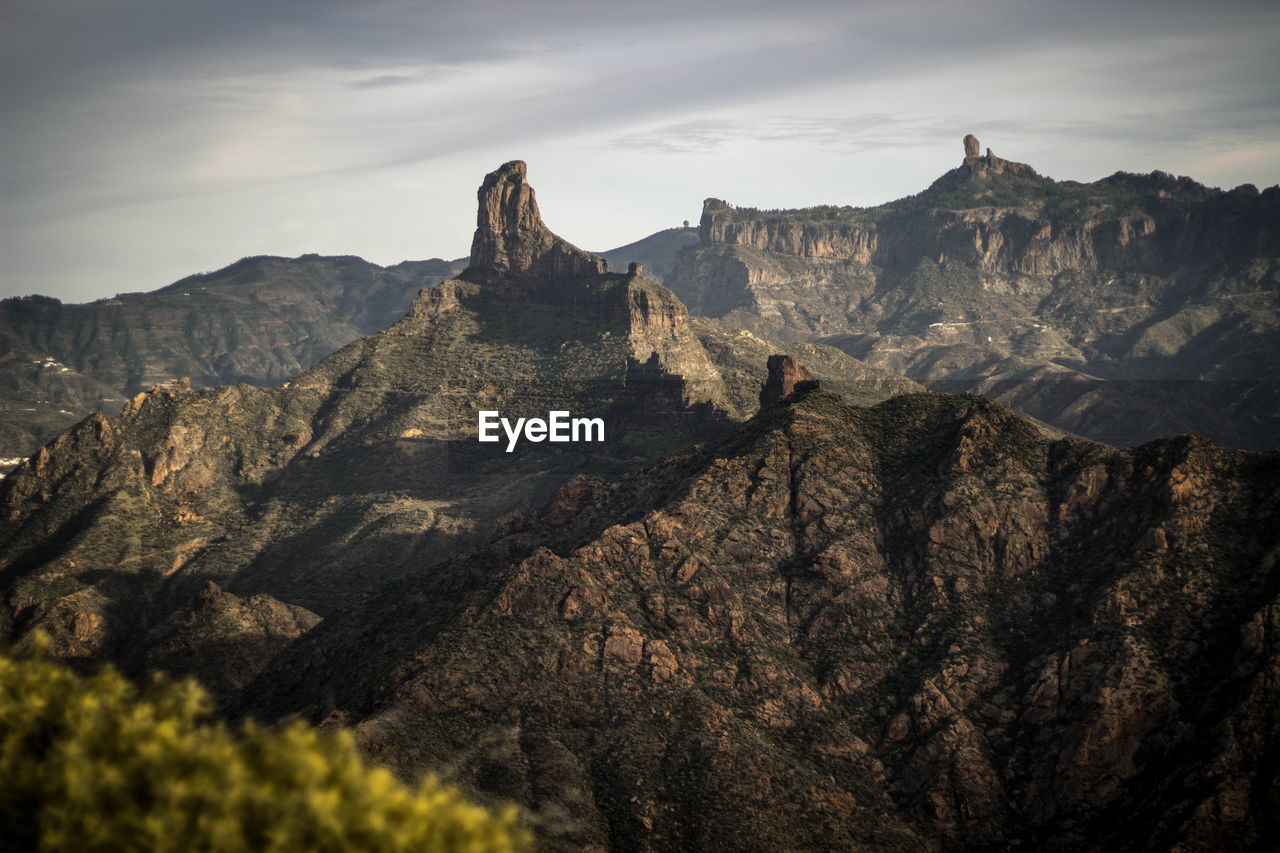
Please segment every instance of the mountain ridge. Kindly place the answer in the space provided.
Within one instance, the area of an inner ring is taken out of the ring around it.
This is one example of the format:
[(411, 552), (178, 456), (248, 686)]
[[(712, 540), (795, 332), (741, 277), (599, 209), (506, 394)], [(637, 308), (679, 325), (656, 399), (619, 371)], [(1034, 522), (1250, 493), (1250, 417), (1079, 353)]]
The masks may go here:
[[(666, 282), (697, 314), (770, 337), (828, 342), (863, 360), (938, 388), (993, 393), (1015, 408), (1065, 430), (1126, 446), (1161, 435), (1191, 430), (1237, 445), (1261, 449), (1280, 446), (1280, 242), (1280, 187), (1215, 190), (1159, 172), (1144, 176), (1119, 173), (1091, 184), (1052, 181), (1027, 166), (988, 155), (969, 157), (919, 194), (872, 208), (821, 207), (767, 212), (706, 200), (698, 245), (681, 251)], [(1128, 390), (1112, 381), (1142, 385), (1143, 412), (1127, 405)]]
[[(564, 278), (565, 267), (535, 268), (540, 250), (573, 264), (566, 244), (547, 238), (523, 175), (509, 168), (481, 191), (528, 201), (507, 209), (513, 227), (490, 221), (488, 227), (504, 234), (505, 251), (529, 264), (512, 278), (484, 268), (483, 248), (473, 281), (461, 276), (422, 291), (399, 322), (350, 344), (274, 389), (235, 385), (201, 390), (183, 382), (135, 395), (114, 419), (95, 414), (38, 451), (0, 484), (0, 579), (6, 592), (0, 612), (0, 635), (13, 636), (39, 627), (51, 635), (57, 655), (82, 660), (121, 659), (134, 671), (165, 661), (172, 670), (194, 667), (217, 692), (228, 672), (203, 670), (198, 654), (179, 659), (165, 650), (221, 642), (200, 597), (210, 581), (235, 600), (216, 598), (238, 615), (224, 625), (256, 649), (284, 644), (314, 617), (322, 617), (353, 593), (394, 576), (429, 553), (443, 558), (478, 541), (501, 517), (536, 506), (575, 474), (612, 475), (658, 459), (677, 448), (718, 435), (754, 412), (771, 346), (752, 336), (726, 332), (692, 319), (671, 292), (637, 274), (595, 273)], [(604, 441), (582, 444), (523, 443), (512, 452), (477, 442), (477, 412), (486, 409), (528, 419), (561, 410), (606, 421)], [(834, 349), (805, 345), (791, 349), (820, 377), (859, 400), (880, 399), (917, 385), (862, 366)], [(256, 600), (273, 616), (266, 643), (252, 618)]]
[(1280, 456), (1225, 449), (1195, 437), (1162, 440), (1124, 452), (1072, 438), (1050, 442), (1009, 410), (982, 398), (906, 394), (865, 410), (808, 387), (759, 414), (728, 437), (612, 483), (582, 481), (481, 549), (373, 591), (346, 606), (296, 643), (245, 693), (245, 709), (268, 718), (295, 713), (352, 725), (366, 750), (406, 772), (446, 763), (472, 791), (522, 802), (550, 849), (900, 849), (1028, 846), (1043, 849), (1250, 847), (1274, 832), (1263, 803), (1273, 791), (1275, 649), (1262, 639), (1277, 611), (1276, 536), (1241, 537), (1213, 524), (1270, 530)]
[[(1276, 838), (1280, 605), (1280, 454), (1231, 449), (1191, 434), (1121, 449), (1045, 431), (997, 401), (935, 392), (793, 332), (788, 344), (700, 319), (638, 265), (619, 273), (545, 229), (524, 166), (513, 160), (486, 176), (478, 193), (476, 254), (457, 276), (422, 290), (395, 324), (356, 340), (279, 386), (196, 388), (182, 381), (135, 395), (114, 418), (94, 414), (46, 445), (0, 483), (0, 642), (42, 630), (54, 655), (84, 668), (111, 661), (135, 678), (154, 668), (206, 681), (227, 716), (304, 717), (321, 726), (350, 725), (363, 751), (409, 777), (430, 766), (480, 797), (515, 800), (548, 849), (1261, 849)], [(603, 421), (601, 442), (478, 442), (479, 412), (530, 419), (558, 410)], [(728, 263), (769, 254), (749, 247), (714, 247)], [(773, 253), (770, 262), (809, 274), (815, 260)], [(912, 292), (953, 286), (916, 277)], [(682, 252), (683, 263), (707, 259), (702, 245)]]
[(246, 257), (217, 271), (189, 276), (148, 294), (128, 293), (77, 305), (38, 296), (0, 300), (0, 408), (4, 415), (0, 436), (0, 456), (26, 456), (93, 410), (114, 415), (127, 399), (144, 390), (186, 377), (200, 387), (234, 383), (279, 384), (355, 339), (387, 327), (404, 313), (417, 290), (461, 272), (461, 264), (437, 259), (381, 267), (352, 256), (305, 255), (295, 259), (267, 256)]

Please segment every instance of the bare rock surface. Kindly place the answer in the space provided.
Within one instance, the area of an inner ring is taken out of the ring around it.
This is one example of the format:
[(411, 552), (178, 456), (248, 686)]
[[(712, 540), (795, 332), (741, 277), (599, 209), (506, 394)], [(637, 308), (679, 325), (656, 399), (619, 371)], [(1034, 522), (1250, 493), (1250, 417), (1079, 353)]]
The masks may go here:
[(477, 227), (473, 241), (470, 264), (467, 271), (470, 276), (493, 276), (555, 278), (568, 278), (603, 274), (608, 271), (608, 263), (602, 258), (586, 253), (553, 234), (542, 222), (534, 191), (527, 181), (527, 168), (525, 162), (510, 161), (486, 176), (478, 191)]
[(760, 408), (772, 405), (793, 392), (798, 383), (813, 380), (812, 375), (789, 354), (775, 354), (770, 357), (767, 363), (768, 375), (762, 385), (760, 396)]
[(1118, 173), (1090, 183), (1051, 180), (1028, 165), (999, 157), (967, 135), (962, 162), (918, 194), (867, 209), (826, 205), (794, 210), (761, 210), (710, 197), (704, 202), (698, 245), (681, 250), (664, 281), (697, 315), (764, 336), (823, 342), (942, 391), (983, 393), (1064, 430), (1125, 447), (1168, 434), (1196, 432), (1236, 446), (1268, 450), (1280, 443), (1280, 188), (1223, 190), (1158, 171), (1146, 175)]
[[(1280, 456), (1228, 450), (1198, 438), (1167, 439), (1125, 452), (1073, 439), (1051, 441), (1002, 406), (979, 398), (911, 394), (862, 410), (820, 391), (801, 391), (722, 440), (606, 486), (581, 484), (477, 552), (390, 585), (335, 615), (292, 646), (244, 696), (259, 714), (345, 715), (370, 753), (404, 768), (450, 765), (476, 793), (519, 800), (551, 849), (1041, 849), (1260, 849), (1274, 828), (1278, 648), (1270, 641), (1280, 588)], [(560, 785), (543, 782), (537, 745), (554, 745)]]

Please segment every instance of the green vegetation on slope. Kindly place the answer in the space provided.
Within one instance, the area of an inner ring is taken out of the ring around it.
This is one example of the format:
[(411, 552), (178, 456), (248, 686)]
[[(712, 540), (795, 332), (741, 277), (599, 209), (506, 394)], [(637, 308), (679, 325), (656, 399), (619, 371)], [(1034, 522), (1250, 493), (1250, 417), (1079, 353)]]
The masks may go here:
[(86, 679), (43, 657), (39, 635), (34, 635), (31, 652), (0, 656), (0, 848), (19, 850), (426, 850), (507, 851), (527, 848), (528, 841), (511, 808), (495, 814), (465, 801), (459, 793), (428, 776), (413, 790), (398, 783), (386, 769), (363, 765), (348, 733), (321, 734), (299, 721), (271, 731), (248, 724), (238, 732), (207, 722), (210, 706), (196, 683), (156, 680), (141, 693), (110, 667)]
[(353, 340), (398, 321), (420, 288), (431, 287), (461, 271), (463, 262), (434, 259), (382, 267), (354, 257), (304, 256), (294, 259), (263, 256), (246, 258), (218, 271), (191, 276), (151, 293), (127, 293), (77, 306), (39, 295), (0, 301), (0, 458), (27, 455), (93, 410), (114, 414), (136, 392), (186, 376), (197, 386), (240, 383), (272, 385), (292, 377)]
[(948, 171), (919, 193), (873, 207), (862, 208), (824, 204), (800, 209), (762, 209), (746, 206), (733, 207), (733, 220), (772, 218), (806, 222), (843, 222), (868, 227), (890, 217), (931, 209), (962, 210), (990, 207), (1040, 207), (1050, 219), (1065, 221), (1152, 215), (1184, 205), (1205, 203), (1221, 193), (1186, 177), (1177, 177), (1157, 170), (1145, 175), (1119, 172), (1095, 182), (1057, 181), (1040, 175), (1023, 164), (1007, 163), (1002, 171), (961, 167)]

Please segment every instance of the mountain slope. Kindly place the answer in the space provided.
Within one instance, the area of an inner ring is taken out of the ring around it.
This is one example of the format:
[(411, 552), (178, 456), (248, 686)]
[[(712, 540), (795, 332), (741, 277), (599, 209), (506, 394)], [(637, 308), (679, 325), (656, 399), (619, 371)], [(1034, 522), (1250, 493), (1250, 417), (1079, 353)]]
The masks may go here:
[(1272, 637), (1280, 623), (1280, 456), (1228, 450), (1197, 438), (1168, 439), (1124, 452), (1077, 440), (1050, 441), (1002, 406), (977, 398), (909, 394), (864, 410), (811, 390), (762, 413), (729, 437), (613, 483), (582, 478), (482, 550), (414, 572), (343, 608), (295, 643), (245, 694), (246, 709), (269, 717), (292, 713), (351, 722), (367, 751), (408, 771), (445, 765), (472, 790), (523, 802), (552, 849), (1252, 849), (1274, 840), (1280, 652)]
[[(0, 640), (40, 627), (52, 635), (59, 656), (197, 672), (217, 691), (239, 685), (275, 651), (351, 595), (427, 560), (443, 559), (484, 537), (501, 517), (536, 506), (576, 474), (613, 475), (655, 461), (678, 447), (715, 437), (754, 412), (771, 346), (749, 335), (725, 332), (691, 320), (673, 294), (641, 276), (598, 273), (604, 261), (579, 251), (544, 228), (520, 162), (488, 175), (479, 195), (482, 218), (471, 263), (462, 276), (422, 292), (401, 321), (351, 344), (278, 388), (228, 387), (193, 389), (184, 383), (135, 396), (115, 419), (93, 415), (24, 462), (0, 488)], [(479, 443), (478, 412), (490, 409), (513, 421), (559, 411), (604, 421), (603, 441)], [(827, 347), (795, 347), (817, 376), (864, 402), (919, 388)], [(219, 661), (240, 649), (245, 668), (226, 667)]]
[(634, 242), (599, 254), (608, 260), (611, 268), (619, 270), (626, 269), (632, 261), (643, 264), (645, 274), (661, 284), (670, 273), (680, 250), (698, 244), (698, 229), (686, 227), (666, 229)]
[(89, 304), (67, 306), (45, 296), (0, 300), (0, 411), (5, 415), (0, 434), (0, 457), (31, 455), (39, 446), (92, 411), (115, 414), (126, 399), (143, 390), (187, 376), (197, 387), (236, 383), (271, 385), (285, 380), (357, 338), (383, 329), (402, 316), (418, 290), (458, 274), (464, 265), (440, 260), (408, 262), (385, 268), (356, 258), (309, 255), (298, 258), (250, 257), (215, 272), (190, 276), (155, 292), (122, 294)]
[[(1173, 431), (1196, 431), (1243, 447), (1275, 448), (1280, 441), (1280, 188), (1217, 190), (1165, 174), (1117, 175), (1089, 184), (1052, 181), (1024, 165), (976, 153), (976, 140), (963, 163), (916, 196), (868, 209), (822, 207), (789, 211), (761, 211), (707, 199), (700, 227), (700, 245), (681, 252), (666, 282), (695, 313), (768, 336), (833, 343), (856, 357), (945, 390), (980, 390), (1064, 429), (1114, 443), (1131, 444)], [(1136, 383), (1145, 405), (1127, 403)]]

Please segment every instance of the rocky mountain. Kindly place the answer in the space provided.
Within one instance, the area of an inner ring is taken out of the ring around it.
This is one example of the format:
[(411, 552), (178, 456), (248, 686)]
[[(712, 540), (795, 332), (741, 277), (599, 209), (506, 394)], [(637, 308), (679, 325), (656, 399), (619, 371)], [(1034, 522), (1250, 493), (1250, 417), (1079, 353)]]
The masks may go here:
[(122, 294), (87, 304), (67, 304), (42, 296), (0, 300), (0, 457), (24, 457), (93, 411), (115, 414), (127, 399), (141, 391), (186, 377), (198, 387), (240, 383), (275, 386), (354, 340), (380, 330), (402, 317), (418, 291), (458, 274), (466, 262), (438, 260), (407, 262), (384, 268), (357, 258), (308, 255), (294, 259), (264, 256), (247, 258), (215, 272), (190, 276), (155, 292)]
[(1247, 185), (1225, 192), (1159, 172), (1143, 175), (1119, 173), (1091, 184), (1049, 180), (1025, 165), (978, 152), (978, 142), (967, 136), (964, 162), (919, 194), (873, 208), (826, 207), (766, 212), (707, 199), (700, 225), (700, 244), (681, 251), (666, 282), (695, 313), (767, 336), (832, 343), (859, 358), (946, 391), (978, 391), (1065, 429), (1122, 446), (1164, 434), (1198, 432), (1241, 447), (1275, 448), (1280, 441), (1280, 187), (1260, 191)]
[[(352, 256), (326, 257), (308, 255), (297, 258), (250, 257), (215, 272), (190, 276), (155, 292), (122, 294), (87, 304), (64, 304), (50, 297), (32, 296), (0, 300), (0, 474), (93, 411), (115, 415), (127, 399), (142, 391), (187, 377), (196, 388), (239, 383), (269, 387), (283, 382), (354, 340), (383, 329), (402, 318), (418, 291), (458, 275), (468, 260), (408, 261), (385, 268)], [(600, 255), (622, 270), (632, 261), (642, 262), (647, 277), (661, 283), (679, 249), (697, 242), (697, 229), (670, 229)]]
[(407, 771), (443, 766), (478, 793), (517, 800), (528, 809), (549, 849), (682, 850), (872, 849), (1262, 850), (1275, 841), (1280, 695), (1280, 455), (1229, 450), (1195, 436), (1163, 440), (1125, 451), (1074, 439), (1050, 440), (998, 403), (965, 396), (905, 395), (867, 409), (854, 406), (809, 384), (723, 439), (612, 482), (580, 477), (484, 548), (386, 584), (335, 613), (287, 649), (243, 696), (246, 709), (269, 719), (292, 713), (353, 724), (366, 751)]
[[(729, 316), (762, 318), (758, 294), (777, 286), (777, 316), (812, 308), (785, 301), (781, 283), (740, 291), (756, 301), (700, 321), (640, 261), (610, 273), (607, 259), (580, 250), (545, 227), (524, 164), (515, 160), (487, 175), (478, 193), (477, 231), (466, 270), (422, 291), (392, 326), (353, 342), (277, 387), (196, 387), (181, 381), (136, 394), (117, 416), (91, 415), (31, 456), (0, 484), (0, 643), (40, 629), (58, 657), (86, 666), (109, 660), (131, 673), (195, 674), (216, 692), (226, 715), (273, 720), (300, 713), (321, 725), (351, 724), (364, 751), (408, 776), (429, 768), (463, 784), (472, 794), (517, 801), (548, 849), (1268, 850), (1280, 838), (1280, 454), (1231, 449), (1196, 436), (1165, 438), (1124, 450), (1040, 429), (999, 402), (937, 393), (773, 322), (789, 344), (725, 327)], [(799, 272), (862, 269), (874, 294), (892, 241), (871, 212), (833, 213), (813, 246), (865, 246), (866, 260), (807, 257), (733, 242), (701, 243), (678, 257), (682, 269), (753, 253)], [(1005, 181), (1042, 181), (1027, 167), (969, 153), (955, 189), (993, 194)], [(976, 208), (899, 202), (894, 217), (936, 220)], [(574, 441), (548, 441), (554, 411), (579, 420), (586, 434)], [(920, 295), (883, 292), (886, 316), (915, 317)], [(1050, 273), (945, 271), (1067, 285)], [(712, 210), (706, 229), (732, 237), (735, 217)], [(938, 278), (933, 300), (959, 307), (952, 278)], [(695, 299), (733, 298), (711, 275)]]
[[(5, 479), (0, 496), (0, 641), (39, 627), (54, 637), (57, 655), (78, 660), (116, 660), (133, 672), (152, 666), (197, 674), (223, 693), (245, 681), (275, 651), (352, 595), (421, 564), (445, 558), (485, 537), (502, 517), (533, 508), (574, 475), (612, 476), (659, 459), (679, 447), (716, 437), (754, 413), (772, 344), (694, 320), (670, 292), (638, 273), (607, 274), (604, 260), (580, 251), (544, 227), (522, 163), (513, 162), (489, 175), (479, 193), (480, 221), (469, 266), (459, 277), (422, 291), (399, 323), (357, 341), (278, 387), (225, 386), (200, 390), (183, 381), (135, 395), (116, 418), (92, 415), (42, 449)], [(920, 386), (865, 366), (832, 348), (799, 344), (788, 349), (831, 387), (864, 404)], [(509, 441), (495, 422), (492, 443), (478, 442), (479, 412), (493, 411), (510, 420), (544, 418), (556, 410), (603, 421), (603, 435), (577, 442)]]

